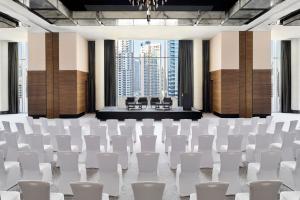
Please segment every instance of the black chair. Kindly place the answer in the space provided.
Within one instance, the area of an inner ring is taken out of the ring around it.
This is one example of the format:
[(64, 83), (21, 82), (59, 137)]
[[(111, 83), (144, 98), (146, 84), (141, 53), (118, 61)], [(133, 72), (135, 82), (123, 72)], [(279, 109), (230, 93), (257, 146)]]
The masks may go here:
[(139, 101), (137, 102), (142, 104), (142, 106), (146, 106), (146, 108), (148, 104), (148, 100), (147, 97), (141, 97), (137, 100)]
[(127, 97), (125, 103), (127, 107), (129, 104), (134, 104), (135, 102), (135, 97)]
[(160, 102), (160, 99), (157, 97), (152, 97), (150, 101), (150, 103), (151, 107), (156, 105), (157, 104), (161, 103)]
[(162, 101), (164, 108), (170, 108), (168, 109), (172, 108), (173, 102), (171, 98), (172, 97), (164, 97), (163, 102)]

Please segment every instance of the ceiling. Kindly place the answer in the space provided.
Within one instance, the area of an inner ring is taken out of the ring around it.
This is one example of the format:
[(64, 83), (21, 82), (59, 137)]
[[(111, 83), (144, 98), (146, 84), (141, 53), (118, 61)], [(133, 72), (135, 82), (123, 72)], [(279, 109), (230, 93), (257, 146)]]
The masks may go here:
[[(163, 6), (158, 7), (158, 10), (171, 11), (228, 11), (232, 7), (237, 0), (170, 0)], [(138, 10), (138, 8), (132, 6), (128, 0), (61, 0), (64, 5), (70, 10), (75, 11), (127, 11)]]

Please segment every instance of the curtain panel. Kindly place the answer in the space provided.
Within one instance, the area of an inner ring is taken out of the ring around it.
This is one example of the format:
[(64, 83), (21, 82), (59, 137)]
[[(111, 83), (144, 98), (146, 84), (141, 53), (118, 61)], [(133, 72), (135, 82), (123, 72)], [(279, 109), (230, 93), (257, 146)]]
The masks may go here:
[(286, 113), (290, 113), (291, 111), (291, 41), (282, 41), (281, 46), (281, 112)]
[(105, 84), (105, 106), (116, 106), (116, 63), (115, 40), (105, 40), (104, 43), (104, 56)]

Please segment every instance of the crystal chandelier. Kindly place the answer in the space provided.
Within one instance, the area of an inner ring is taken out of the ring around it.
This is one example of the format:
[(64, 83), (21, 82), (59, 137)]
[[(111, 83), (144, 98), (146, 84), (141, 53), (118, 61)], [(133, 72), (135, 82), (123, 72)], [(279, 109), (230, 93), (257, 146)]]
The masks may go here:
[(132, 5), (133, 6), (138, 6), (139, 8), (139, 10), (141, 10), (145, 8), (149, 11), (155, 11), (158, 7), (160, 3), (162, 6), (168, 1), (166, 0), (129, 0), (129, 1)]

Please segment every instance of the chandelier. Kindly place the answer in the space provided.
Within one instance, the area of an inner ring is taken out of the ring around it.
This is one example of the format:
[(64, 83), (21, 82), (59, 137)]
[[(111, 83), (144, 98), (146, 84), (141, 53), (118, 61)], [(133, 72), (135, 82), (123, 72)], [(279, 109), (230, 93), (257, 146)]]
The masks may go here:
[(139, 10), (141, 10), (145, 8), (148, 10), (146, 11), (155, 11), (158, 7), (161, 2), (162, 7), (167, 1), (168, 0), (129, 0), (129, 1), (132, 5), (133, 6), (138, 6), (139, 8)]

